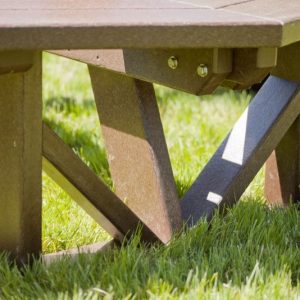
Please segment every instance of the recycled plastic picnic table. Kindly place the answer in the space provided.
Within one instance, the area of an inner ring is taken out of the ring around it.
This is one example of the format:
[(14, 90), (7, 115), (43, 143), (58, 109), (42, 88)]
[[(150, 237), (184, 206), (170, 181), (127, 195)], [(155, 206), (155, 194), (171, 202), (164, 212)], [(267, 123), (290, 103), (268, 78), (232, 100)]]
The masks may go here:
[[(160, 241), (165, 244), (186, 223), (193, 227), (201, 217), (210, 218), (215, 210), (235, 203), (267, 159), (265, 191), (266, 197), (271, 203), (288, 203), (290, 199), (299, 200), (299, 155), (300, 71), (300, 0), (166, 0), (140, 1), (118, 0), (113, 1), (46, 0), (11, 1), (0, 0), (0, 125), (1, 135), (0, 152), (1, 158), (0, 181), (0, 249), (8, 251), (17, 262), (26, 264), (31, 256), (39, 256), (41, 252), (41, 212), (42, 208), (41, 179), (42, 168), (118, 242), (135, 231), (139, 223), (143, 225), (141, 239), (147, 242)], [(178, 197), (152, 83), (157, 83), (198, 95), (211, 93), (220, 85), (236, 89), (247, 88), (262, 81), (269, 74), (271, 74), (194, 183), (180, 201)], [(109, 160), (110, 169), (116, 192), (111, 191), (42, 120), (42, 66), (41, 53), (45, 50), (88, 64), (94, 93)]]

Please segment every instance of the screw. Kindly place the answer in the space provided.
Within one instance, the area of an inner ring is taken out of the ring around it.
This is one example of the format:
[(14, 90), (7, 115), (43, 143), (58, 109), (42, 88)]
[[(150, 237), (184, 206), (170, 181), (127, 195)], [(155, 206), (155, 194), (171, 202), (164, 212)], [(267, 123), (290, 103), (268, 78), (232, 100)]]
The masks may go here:
[(172, 57), (169, 57), (168, 61), (168, 65), (171, 69), (175, 70), (178, 66), (178, 59), (174, 56), (170, 56)]
[(208, 67), (204, 64), (200, 64), (197, 69), (197, 74), (201, 77), (203, 78), (207, 76), (208, 74)]

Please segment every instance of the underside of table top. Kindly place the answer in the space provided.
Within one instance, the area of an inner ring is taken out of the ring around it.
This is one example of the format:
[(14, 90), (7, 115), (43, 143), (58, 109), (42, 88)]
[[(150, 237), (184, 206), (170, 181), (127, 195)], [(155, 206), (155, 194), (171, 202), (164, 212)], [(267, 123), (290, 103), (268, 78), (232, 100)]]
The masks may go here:
[(0, 50), (15, 49), (68, 49), (133, 48), (191, 48), (224, 47), (228, 48), (253, 47), (279, 47), (300, 41), (300, 0), (212, 0), (158, 0), (150, 1), (144, 0), (134, 1), (124, 0), (106, 1), (52, 0), (6, 1), (0, 1)]

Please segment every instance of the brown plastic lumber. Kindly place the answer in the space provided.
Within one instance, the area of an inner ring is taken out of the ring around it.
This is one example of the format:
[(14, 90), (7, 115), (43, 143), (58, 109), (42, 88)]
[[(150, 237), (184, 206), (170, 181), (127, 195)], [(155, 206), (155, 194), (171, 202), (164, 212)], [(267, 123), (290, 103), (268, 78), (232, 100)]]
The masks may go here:
[[(87, 64), (111, 70), (135, 78), (150, 82), (154, 82), (194, 94), (210, 94), (220, 85), (236, 89), (242, 89), (251, 87), (254, 83), (260, 83), (270, 72), (276, 66), (277, 60), (277, 48), (267, 47), (262, 48), (234, 49), (215, 48), (189, 49), (109, 49), (87, 50), (64, 50), (48, 51), (51, 53), (76, 60)], [(199, 65), (205, 65), (208, 71), (206, 76), (201, 77), (197, 72)], [(172, 56), (177, 62), (176, 67), (172, 69), (167, 63)]]
[(44, 1), (37, 0), (25, 1), (15, 1), (2, 0), (0, 11), (0, 50), (11, 49), (75, 49), (158, 48), (240, 48), (279, 47), (299, 41), (300, 15), (299, 0), (290, 0), (287, 6), (282, 0), (254, 1), (213, 1), (186, 1), (158, 0), (149, 2), (148, 0), (133, 1), (117, 0), (110, 4), (111, 1), (52, 0)]
[(286, 46), (278, 49), (278, 55), (276, 67), (272, 69), (271, 74), (279, 77), (294, 81), (300, 81), (300, 42), (298, 42), (291, 45)]
[(280, 142), (267, 161), (266, 165), (265, 180), (265, 196), (270, 204), (281, 205), (286, 205), (300, 200), (300, 192), (299, 187), (300, 175), (299, 152), (300, 154), (299, 135), (299, 117), (296, 120)]
[(278, 144), (284, 135), (298, 116), (300, 111), (300, 83), (286, 80), (271, 75), (237, 122), (229, 134), (183, 198), (181, 205), (184, 220), (190, 225), (195, 224), (200, 218), (205, 217), (210, 218), (215, 210), (219, 207), (223, 208), (225, 206), (234, 204), (240, 197), (268, 157)]
[(90, 66), (89, 68), (94, 94), (107, 152), (112, 177), (117, 194), (156, 235), (164, 242), (168, 242), (174, 232), (181, 228), (182, 223), (179, 202), (169, 157), (154, 91), (152, 84), (127, 77), (123, 75)]
[[(0, 69), (9, 67), (5, 59), (15, 55), (15, 61), (10, 69), (10, 73), (0, 75), (0, 128), (1, 132), (0, 155), (1, 159), (0, 178), (0, 251), (6, 251), (20, 264), (27, 263), (31, 256), (38, 256), (41, 250), (41, 221), (42, 199), (41, 183), (42, 157), (42, 104), (41, 63), (41, 53), (26, 53), (19, 51), (18, 55), (7, 52), (0, 53)], [(29, 70), (25, 71), (18, 67), (24, 63), (28, 66)]]
[(299, 15), (300, 9), (300, 2), (297, 0), (289, 0), (288, 2), (284, 0), (256, 0), (252, 1), (246, 1), (237, 5), (228, 6), (223, 10), (230, 10), (230, 12), (234, 12), (244, 14), (248, 16), (254, 16), (271, 20), (279, 20), (283, 23), (282, 34), (282, 45), (286, 45), (294, 43), (299, 40), (300, 36), (299, 28), (298, 28), (300, 21)]
[(142, 227), (141, 232), (141, 240), (148, 242), (153, 242), (159, 240), (128, 207), (94, 174), (77, 156), (51, 129), (44, 124), (43, 127), (43, 170), (59, 185), (90, 215), (116, 240), (120, 241), (124, 240), (124, 236), (128, 237), (137, 230), (139, 223)]
[[(300, 200), (300, 196), (299, 183), (300, 179), (299, 175), (299, 117), (288, 131), (279, 144), (266, 163), (265, 182), (265, 194), (266, 198), (270, 204), (285, 205), (295, 201)], [(284, 78), (291, 80), (300, 81), (300, 42), (278, 49), (278, 59), (276, 68), (272, 69), (272, 74)]]
[(59, 251), (60, 252), (46, 254), (42, 256), (42, 260), (46, 265), (50, 265), (51, 263), (55, 262), (68, 258), (76, 259), (79, 255), (84, 254), (94, 254), (100, 252), (104, 252), (111, 249), (115, 246), (115, 241), (113, 240), (108, 240), (110, 241), (106, 241), (88, 245), (82, 246), (75, 248), (67, 250)]
[[(202, 49), (112, 49), (84, 50), (71, 50), (49, 51), (52, 53), (69, 58), (94, 66), (114, 71), (141, 80), (158, 83), (194, 94), (208, 94), (212, 92), (219, 86), (232, 70), (232, 49)], [(207, 76), (201, 77), (197, 74), (197, 69), (201, 64), (207, 66), (208, 70)], [(175, 57), (178, 63), (177, 67), (173, 69), (169, 67), (168, 63), (169, 57)], [(254, 67), (256, 62), (253, 62)]]
[(233, 63), (232, 72), (230, 73), (222, 84), (223, 85), (235, 89), (246, 89), (250, 87), (254, 84), (259, 83), (265, 78), (276, 65), (277, 61), (277, 48), (267, 47), (260, 48), (233, 49)]
[(35, 52), (33, 51), (23, 51), (13, 50), (11, 51), (6, 51), (0, 52), (0, 74), (2, 74), (24, 72), (28, 71), (33, 65), (34, 63)]

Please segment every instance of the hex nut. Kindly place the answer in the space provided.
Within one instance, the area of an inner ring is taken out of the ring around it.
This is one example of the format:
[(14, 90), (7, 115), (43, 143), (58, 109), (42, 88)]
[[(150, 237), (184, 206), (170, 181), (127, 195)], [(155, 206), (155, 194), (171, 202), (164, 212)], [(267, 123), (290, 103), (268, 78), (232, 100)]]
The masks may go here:
[(200, 64), (197, 69), (197, 73), (199, 77), (200, 76), (202, 78), (206, 77), (208, 74), (208, 69), (207, 65), (204, 64)]
[(171, 69), (175, 70), (178, 66), (178, 61), (177, 57), (173, 56), (169, 57), (168, 61), (168, 65)]

